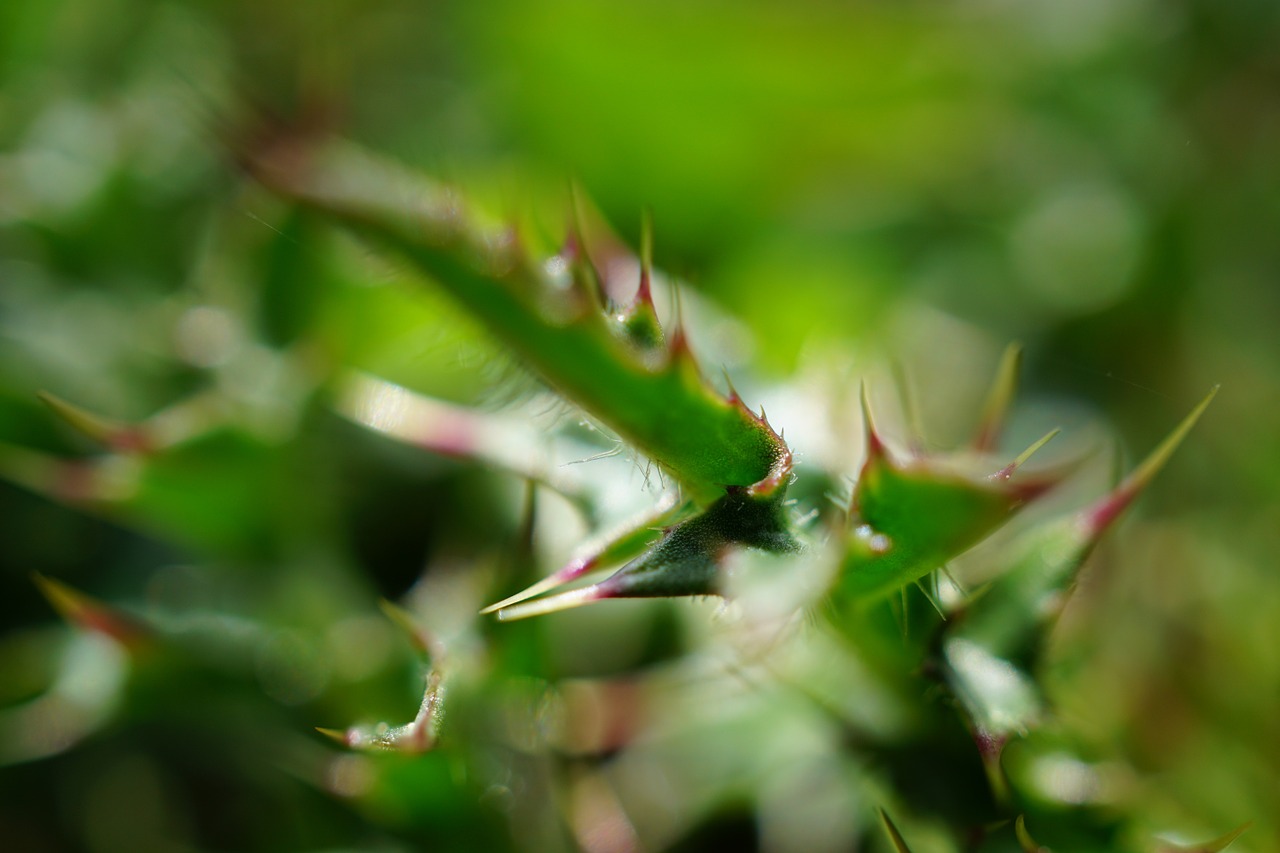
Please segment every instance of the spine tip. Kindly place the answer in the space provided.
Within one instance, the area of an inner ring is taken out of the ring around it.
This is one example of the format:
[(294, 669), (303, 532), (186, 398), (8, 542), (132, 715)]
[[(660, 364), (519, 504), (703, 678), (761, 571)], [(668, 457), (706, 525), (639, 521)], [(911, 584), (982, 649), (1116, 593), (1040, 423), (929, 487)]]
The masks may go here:
[(887, 449), (876, 429), (872, 415), (869, 397), (869, 388), (864, 381), (861, 390), (861, 406), (866, 443), (867, 464), (887, 458)]

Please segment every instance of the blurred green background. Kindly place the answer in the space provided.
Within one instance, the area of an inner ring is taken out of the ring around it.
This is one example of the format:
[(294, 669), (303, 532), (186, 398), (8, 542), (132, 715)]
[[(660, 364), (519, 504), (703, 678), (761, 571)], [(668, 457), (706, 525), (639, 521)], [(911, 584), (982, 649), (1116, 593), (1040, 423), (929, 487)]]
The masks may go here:
[[(521, 552), (521, 484), (476, 466), (398, 447), (334, 415), (330, 402), (340, 369), (354, 367), (443, 399), (494, 410), (547, 403), (496, 347), (396, 264), (278, 204), (225, 166), (217, 142), (247, 104), (342, 134), (464, 188), (499, 214), (535, 221), (549, 246), (562, 231), (571, 179), (633, 246), (646, 205), (655, 216), (657, 263), (741, 324), (724, 347), (779, 424), (800, 435), (825, 404), (803, 397), (814, 375), (855, 377), (874, 356), (900, 358), (915, 379), (930, 440), (944, 445), (967, 430), (996, 353), (1009, 339), (1026, 342), (1024, 433), (1049, 420), (1117, 444), (1128, 460), (1146, 451), (1216, 382), (1224, 386), (1209, 414), (1088, 578), (1058, 640), (1054, 696), (1095, 754), (1130, 763), (1141, 779), (1126, 801), (1150, 826), (1207, 838), (1256, 820), (1232, 850), (1278, 851), (1280, 776), (1280, 130), (1280, 6), (1267, 0), (959, 0), (955, 2), (536, 2), (11, 0), (0, 5), (0, 663), (0, 836), (9, 850), (573, 849), (558, 813), (599, 793), (590, 779), (511, 744), (409, 760), (339, 756), (310, 727), (412, 717), (422, 687), (411, 649), (377, 610), (378, 597), (428, 596), (427, 611), (474, 613)], [(678, 605), (618, 609), (527, 626), (459, 626), (519, 709), (543, 679), (625, 674), (676, 654), (692, 629)], [(701, 802), (693, 794), (647, 846), (807, 849), (783, 780)], [(172, 624), (185, 650), (144, 666), (61, 623), (30, 581), (34, 571)], [(54, 420), (34, 396), (41, 388), (122, 421), (204, 401), (172, 422), (199, 435), (152, 464), (119, 457), (89, 471), (98, 451)], [(759, 737), (710, 723), (705, 743), (733, 752)], [(770, 742), (813, 752), (805, 733), (770, 727)], [(642, 478), (621, 463), (621, 487), (644, 501)], [(459, 730), (518, 723), (470, 719)]]

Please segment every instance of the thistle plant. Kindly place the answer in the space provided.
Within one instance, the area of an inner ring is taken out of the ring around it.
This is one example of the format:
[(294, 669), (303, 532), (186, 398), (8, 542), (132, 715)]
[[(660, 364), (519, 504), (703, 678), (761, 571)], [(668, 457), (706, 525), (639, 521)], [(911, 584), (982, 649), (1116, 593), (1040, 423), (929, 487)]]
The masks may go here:
[[(552, 248), (511, 222), (487, 220), (458, 193), (339, 143), (278, 134), (236, 147), (242, 171), (287, 206), (286, 220), (309, 234), (336, 227), (413, 272), (420, 287), (440, 291), (530, 375), (661, 482), (648, 507), (624, 524), (605, 525), (602, 477), (548, 453), (519, 419), (420, 394), (347, 363), (297, 363), (312, 373), (299, 410), (314, 405), (395, 442), (493, 470), (524, 488), (518, 524), (496, 558), (453, 569), (432, 567), (404, 600), (367, 609), (399, 631), (402, 654), (413, 657), (422, 690), (418, 713), (407, 723), (373, 723), (352, 699), (346, 720), (314, 720), (337, 745), (312, 737), (294, 721), (271, 720), (268, 736), (302, 741), (295, 772), (394, 833), (413, 839), (416, 815), (456, 807), (469, 838), (516, 849), (665, 849), (698, 844), (689, 834), (711, 815), (744, 802), (757, 816), (759, 846), (773, 850), (1221, 850), (1242, 830), (1188, 848), (1157, 840), (1159, 827), (1128, 811), (1136, 773), (1089, 749), (1056, 710), (1043, 650), (1092, 550), (1154, 478), (1210, 404), (1211, 391), (1148, 457), (1108, 492), (1076, 510), (1050, 505), (1010, 538), (991, 537), (1072, 477), (1080, 459), (1039, 466), (1033, 456), (1055, 433), (1016, 453), (1000, 440), (1014, 404), (1021, 351), (1008, 348), (969, 444), (949, 453), (924, 452), (916, 438), (885, 435), (865, 381), (860, 388), (862, 424), (843, 439), (864, 449), (858, 470), (819, 470), (784, 438), (788, 413), (753, 408), (700, 352), (677, 297), (661, 312), (648, 225), (635, 258), (593, 218), (582, 211)], [(260, 442), (246, 437), (244, 413), (218, 394), (197, 396), (141, 424), (112, 421), (51, 393), (42, 397), (50, 413), (98, 444), (100, 452), (72, 459), (10, 446), (0, 458), (5, 476), (35, 491), (225, 558), (269, 561), (290, 549), (269, 508), (273, 478), (254, 463)], [(41, 577), (39, 587), (78, 631), (105, 638), (118, 654), (103, 694), (82, 708), (49, 694), (40, 699), (70, 733), (58, 748), (17, 751), (33, 714), (10, 716), (10, 756), (31, 759), (69, 749), (111, 720), (143, 712), (140, 697), (195, 672), (245, 678), (227, 658), (261, 658), (273, 641), (271, 625), (127, 611)], [(631, 671), (562, 678), (537, 655), (557, 612), (588, 605), (604, 621), (620, 599), (671, 598), (694, 631), (674, 652)], [(260, 528), (226, 534), (215, 521), (172, 511), (173, 495), (201, 487), (265, 505)], [(538, 560), (539, 506), (560, 499), (590, 533), (566, 562), (549, 567)], [(973, 550), (987, 582), (966, 590), (948, 567)], [(506, 798), (507, 832), (486, 825), (485, 796)], [(216, 467), (221, 450), (243, 462), (227, 479)], [(581, 445), (577, 415), (555, 428)], [(823, 495), (852, 477), (847, 495)]]

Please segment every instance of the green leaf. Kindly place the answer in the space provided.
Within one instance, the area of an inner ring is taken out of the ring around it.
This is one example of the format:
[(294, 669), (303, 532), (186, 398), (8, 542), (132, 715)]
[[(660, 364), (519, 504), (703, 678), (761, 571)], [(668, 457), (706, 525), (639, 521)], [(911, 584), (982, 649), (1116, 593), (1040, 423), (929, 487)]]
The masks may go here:
[(1027, 729), (1036, 719), (1042, 701), (1028, 673), (1034, 664), (1047, 629), (1061, 611), (1079, 570), (1108, 528), (1152, 480), (1209, 405), (1216, 391), (1216, 387), (1133, 473), (1107, 495), (1079, 512), (1031, 531), (1015, 547), (1011, 568), (968, 603), (949, 624), (942, 648), (945, 678), (973, 724), (986, 735), (1000, 737)]
[(1013, 481), (1015, 470), (1026, 454), (1013, 464), (988, 475), (976, 475), (963, 470), (960, 460), (921, 456), (900, 462), (889, 453), (874, 426), (864, 387), (863, 402), (868, 452), (850, 506), (850, 527), (838, 594), (850, 599), (877, 599), (910, 584), (976, 544), (1011, 518), (1017, 510), (1056, 483), (1060, 475)]
[(596, 570), (610, 568), (637, 557), (654, 545), (671, 529), (695, 515), (695, 507), (690, 503), (667, 499), (654, 510), (645, 514), (640, 520), (631, 522), (592, 545), (562, 568), (523, 590), (484, 608), (482, 614), (497, 612), (571, 582)]
[(1017, 661), (1032, 653), (1047, 623), (1055, 619), (1079, 570), (1109, 527), (1154, 478), (1208, 406), (1216, 392), (1216, 387), (1179, 425), (1162, 444), (1113, 491), (1082, 510), (1029, 532), (1013, 549), (1016, 555), (1009, 570), (995, 580), (958, 614), (949, 636), (976, 644), (999, 657)]
[(96, 458), (66, 459), (0, 443), (0, 477), (52, 500), (154, 532), (175, 542), (217, 553), (240, 556), (270, 552), (280, 531), (275, 522), (287, 508), (276, 499), (287, 487), (287, 472), (271, 446), (242, 431), (221, 426), (149, 455), (109, 454)]
[(734, 489), (699, 514), (672, 527), (653, 548), (596, 584), (500, 609), (499, 618), (505, 620), (524, 618), (579, 606), (604, 599), (691, 596), (721, 594), (723, 556), (734, 547), (747, 547), (778, 553), (797, 551), (801, 546), (793, 537), (782, 501), (782, 489), (767, 495), (753, 494), (747, 489)]
[(699, 502), (711, 502), (727, 487), (747, 487), (765, 480), (790, 463), (786, 445), (772, 429), (737, 400), (724, 397), (706, 382), (679, 327), (659, 360), (640, 352), (617, 332), (615, 323), (602, 309), (598, 295), (581, 285), (557, 290), (539, 262), (524, 251), (509, 229), (486, 227), (468, 213), (456, 194), (363, 157), (350, 147), (280, 142), (244, 156), (250, 171), (269, 188), (351, 228), (409, 260), (421, 272), (430, 277), (544, 379), (672, 473)]

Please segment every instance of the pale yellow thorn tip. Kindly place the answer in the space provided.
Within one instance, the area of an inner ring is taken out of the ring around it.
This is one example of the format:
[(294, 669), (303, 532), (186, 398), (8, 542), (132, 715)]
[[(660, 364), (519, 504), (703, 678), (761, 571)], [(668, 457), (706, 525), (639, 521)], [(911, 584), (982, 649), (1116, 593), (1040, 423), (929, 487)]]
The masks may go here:
[(86, 600), (84, 596), (65, 584), (48, 577), (38, 572), (32, 572), (32, 579), (42, 594), (58, 614), (69, 621), (74, 621), (85, 606)]
[(122, 429), (121, 425), (88, 411), (46, 391), (38, 391), (36, 397), (58, 417), (75, 430), (95, 441), (104, 444), (109, 444), (114, 436)]
[(1141, 489), (1154, 477), (1167, 462), (1209, 406), (1221, 386), (1216, 384), (1206, 396), (1163, 442), (1134, 470), (1120, 487), (1121, 491)]
[(1019, 843), (1025, 853), (1038, 853), (1043, 849), (1032, 839), (1025, 826), (1025, 816), (1019, 815), (1016, 820), (1015, 825), (1015, 833)]
[(500, 609), (497, 614), (500, 621), (513, 621), (575, 608), (599, 600), (604, 597), (597, 585), (573, 590), (511, 607)]
[(1015, 470), (1024, 464), (1036, 453), (1062, 432), (1061, 428), (1055, 428), (1036, 441), (1020, 454), (1013, 462), (1010, 467)]
[(534, 597), (555, 587), (563, 582), (559, 577), (559, 573), (551, 575), (512, 595), (479, 611), (480, 615), (487, 615)]
[(871, 411), (870, 397), (868, 384), (864, 381), (861, 387), (861, 405), (865, 437), (867, 461), (886, 456), (886, 450), (882, 440), (877, 432)]
[(1085, 523), (1096, 533), (1106, 529), (1142, 491), (1162, 469), (1210, 404), (1221, 386), (1216, 384), (1205, 397), (1143, 462), (1108, 495), (1084, 513)]
[(429, 656), (431, 652), (428, 636), (419, 625), (413, 615), (406, 609), (384, 598), (379, 598), (378, 603), (380, 608), (386, 617), (410, 639), (412, 643), (420, 652)]
[(36, 572), (32, 574), (32, 580), (60, 617), (75, 626), (104, 635), (129, 648), (138, 648), (150, 633), (147, 627), (121, 612), (63, 583)]

